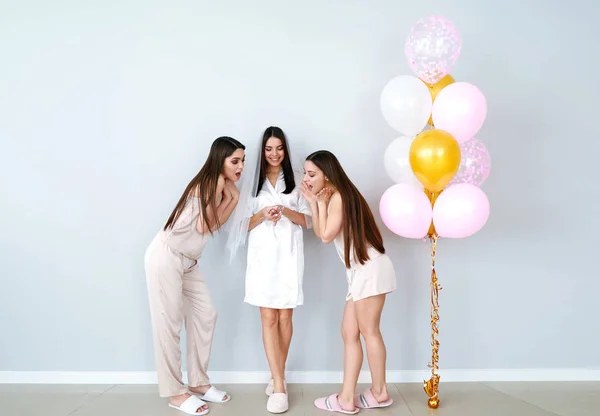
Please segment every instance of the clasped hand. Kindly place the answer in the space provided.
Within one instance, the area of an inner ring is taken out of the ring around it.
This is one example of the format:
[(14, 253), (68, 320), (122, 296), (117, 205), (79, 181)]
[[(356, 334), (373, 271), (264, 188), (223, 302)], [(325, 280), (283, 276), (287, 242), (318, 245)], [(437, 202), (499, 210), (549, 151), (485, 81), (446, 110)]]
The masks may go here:
[(274, 206), (270, 206), (266, 207), (262, 210), (264, 219), (266, 220), (273, 221), (275, 226), (280, 219), (281, 219), (283, 210), (283, 206), (281, 205), (276, 205)]

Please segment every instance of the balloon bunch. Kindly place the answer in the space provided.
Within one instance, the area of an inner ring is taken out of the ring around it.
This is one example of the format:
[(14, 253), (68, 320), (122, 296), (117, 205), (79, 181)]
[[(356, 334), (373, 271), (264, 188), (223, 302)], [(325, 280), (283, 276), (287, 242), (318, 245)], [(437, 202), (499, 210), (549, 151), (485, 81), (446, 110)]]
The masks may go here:
[(400, 75), (387, 82), (381, 94), (380, 103), (383, 117), (400, 135), (388, 145), (384, 155), (384, 168), (395, 184), (386, 190), (380, 200), (380, 213), (385, 226), (400, 237), (429, 240), (432, 245), (431, 317), (433, 357), (431, 362), (432, 378), (423, 386), (429, 397), (429, 406), (436, 409), (439, 405), (438, 390), (439, 376), (436, 372), (438, 355), (438, 292), (440, 288), (435, 270), (435, 255), (438, 238), (464, 238), (479, 232), (488, 220), (490, 207), (487, 197), (480, 187), (489, 175), (491, 166), (490, 156), (484, 144), (475, 137), (483, 125), (487, 114), (487, 103), (483, 94), (473, 83), (457, 82), (450, 74), (461, 52), (462, 39), (453, 22), (442, 16), (430, 16), (417, 21), (411, 29), (405, 43), (405, 54), (414, 75)]

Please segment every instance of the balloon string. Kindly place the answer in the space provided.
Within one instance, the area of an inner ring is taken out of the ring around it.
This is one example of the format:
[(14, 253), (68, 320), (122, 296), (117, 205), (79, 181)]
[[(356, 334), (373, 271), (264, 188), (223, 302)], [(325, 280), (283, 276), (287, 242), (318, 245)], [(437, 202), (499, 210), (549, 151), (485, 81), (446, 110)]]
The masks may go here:
[(424, 381), (424, 389), (426, 393), (430, 398), (428, 403), (430, 407), (437, 407), (439, 403), (438, 395), (439, 391), (439, 382), (440, 376), (436, 373), (439, 369), (438, 363), (439, 359), (439, 342), (437, 338), (439, 331), (438, 323), (439, 319), (439, 291), (442, 289), (438, 282), (437, 274), (435, 268), (435, 262), (438, 238), (437, 233), (430, 237), (431, 247), (431, 274), (430, 295), (431, 333), (432, 359), (428, 366), (431, 370), (431, 377), (428, 381)]

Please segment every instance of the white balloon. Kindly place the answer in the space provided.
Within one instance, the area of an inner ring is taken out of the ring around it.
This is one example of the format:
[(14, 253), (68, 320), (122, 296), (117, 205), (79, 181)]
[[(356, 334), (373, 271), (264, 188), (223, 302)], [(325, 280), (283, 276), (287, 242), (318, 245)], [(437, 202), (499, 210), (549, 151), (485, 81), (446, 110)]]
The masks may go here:
[(423, 188), (423, 186), (418, 180), (414, 174), (410, 165), (409, 156), (410, 149), (415, 137), (401, 136), (391, 142), (386, 149), (384, 155), (384, 168), (391, 179), (396, 183), (403, 183), (412, 184)]
[(380, 106), (384, 118), (390, 126), (400, 133), (407, 136), (413, 136), (421, 132), (426, 125), (431, 114), (432, 106), (432, 98), (428, 87), (421, 80), (414, 76), (402, 75), (394, 78), (388, 82), (381, 93), (380, 102)]

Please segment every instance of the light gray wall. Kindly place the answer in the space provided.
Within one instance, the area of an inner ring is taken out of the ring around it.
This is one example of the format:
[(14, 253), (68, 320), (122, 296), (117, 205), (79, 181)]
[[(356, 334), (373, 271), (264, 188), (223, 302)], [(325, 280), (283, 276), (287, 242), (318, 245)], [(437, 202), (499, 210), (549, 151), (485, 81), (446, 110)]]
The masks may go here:
[[(367, 1), (104, 1), (100, 2), (21, 0), (0, 4), (0, 192), (0, 268), (1, 272), (0, 370), (154, 370), (143, 264), (144, 249), (170, 212), (186, 184), (204, 162), (209, 145), (217, 135), (227, 134), (253, 144), (269, 123), (284, 128), (299, 156), (320, 148), (332, 149), (369, 201), (380, 224), (377, 206), (381, 194), (391, 183), (383, 168), (383, 151), (396, 136), (381, 117), (378, 98), (385, 83), (398, 74), (410, 74), (402, 49), (409, 27), (420, 18), (437, 12), (454, 20), (464, 38), (464, 48), (453, 77), (479, 85), (488, 100), (489, 114), (480, 135), (492, 155), (492, 173), (484, 187), (492, 206), (487, 227), (470, 239), (440, 242), (437, 266), (441, 284), (441, 367), (446, 368), (542, 368), (600, 366), (600, 330), (594, 305), (600, 286), (597, 268), (600, 146), (596, 125), (598, 117), (598, 50), (600, 6), (591, 1), (501, 1), (459, 0), (404, 2), (387, 0)], [(339, 331), (345, 292), (344, 270), (332, 246), (322, 247), (311, 234), (306, 237), (305, 305), (297, 310), (289, 370), (341, 370), (342, 343)], [(399, 274), (399, 290), (389, 297), (382, 322), (391, 370), (424, 369), (429, 359), (429, 257), (423, 242), (400, 239), (383, 228), (386, 245)], [(266, 370), (258, 311), (242, 302), (244, 259), (228, 267), (221, 254), (223, 239), (211, 241), (201, 262), (220, 313), (210, 370)]]

